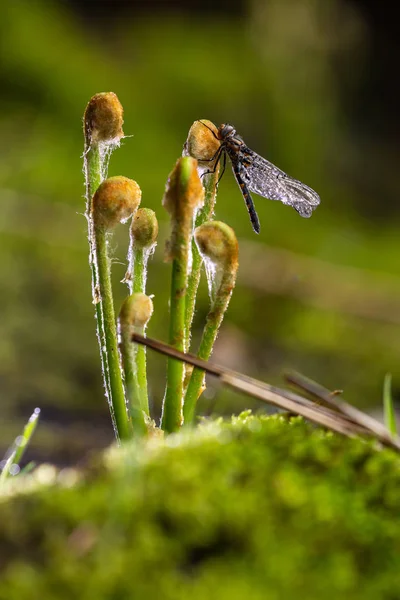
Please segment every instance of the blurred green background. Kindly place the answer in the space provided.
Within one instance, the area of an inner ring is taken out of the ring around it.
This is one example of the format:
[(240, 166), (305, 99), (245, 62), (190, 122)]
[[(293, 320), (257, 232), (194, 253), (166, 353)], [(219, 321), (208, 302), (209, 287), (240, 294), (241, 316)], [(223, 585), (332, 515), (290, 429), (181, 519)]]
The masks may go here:
[[(30, 457), (68, 463), (85, 456), (89, 449), (109, 444), (113, 434), (102, 386), (91, 298), (83, 195), (81, 118), (86, 104), (94, 92), (116, 91), (125, 109), (125, 141), (112, 157), (109, 175), (122, 174), (137, 180), (143, 191), (142, 205), (156, 210), (162, 227), (159, 243), (149, 269), (148, 292), (154, 294), (155, 312), (147, 334), (166, 340), (170, 267), (162, 262), (168, 222), (161, 201), (166, 179), (181, 150), (191, 123), (197, 118), (233, 123), (250, 147), (319, 192), (323, 202), (308, 221), (288, 207), (254, 196), (261, 223), (261, 236), (253, 234), (240, 192), (228, 168), (219, 189), (216, 217), (233, 226), (240, 240), (241, 257), (238, 281), (214, 354), (215, 361), (280, 385), (284, 368), (295, 368), (331, 388), (345, 390), (345, 398), (372, 411), (380, 410), (383, 374), (392, 372), (395, 397), (399, 390), (400, 322), (398, 133), (390, 57), (396, 65), (389, 13), (385, 23), (375, 21), (367, 3), (338, 0), (255, 0), (247, 2), (85, 2), (18, 0), (4, 4), (0, 21), (1, 243), (0, 250), (1, 320), (0, 324), (1, 444), (4, 450), (36, 406), (42, 408), (42, 418)], [(200, 404), (201, 414), (227, 413), (257, 406), (247, 398), (219, 389), (212, 380)], [(115, 240), (113, 273), (117, 306), (127, 293), (120, 282), (126, 270), (127, 229), (122, 227)], [(166, 361), (160, 356), (149, 355), (150, 389), (155, 414), (159, 414)], [(207, 310), (207, 289), (202, 285), (195, 324), (199, 332)]]

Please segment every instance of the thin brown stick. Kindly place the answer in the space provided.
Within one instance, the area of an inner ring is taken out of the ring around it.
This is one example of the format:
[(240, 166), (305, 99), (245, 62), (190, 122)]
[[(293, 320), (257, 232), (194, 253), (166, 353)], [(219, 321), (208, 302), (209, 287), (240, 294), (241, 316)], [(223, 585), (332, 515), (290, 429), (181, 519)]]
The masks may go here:
[(386, 439), (391, 443), (394, 441), (400, 445), (400, 438), (392, 437), (384, 425), (369, 415), (363, 412), (334, 395), (331, 391), (314, 381), (297, 372), (285, 373), (285, 380), (289, 383), (304, 391), (323, 402), (327, 406), (333, 410), (335, 410), (344, 415), (353, 422), (366, 429), (381, 439)]
[[(146, 338), (137, 334), (133, 334), (132, 341), (144, 344), (156, 351), (195, 366), (218, 378), (226, 385), (287, 411), (297, 414), (317, 424), (347, 436), (364, 435), (371, 435), (371, 429), (357, 423), (346, 415), (318, 405), (289, 391), (274, 387), (218, 365), (200, 359), (193, 355), (181, 352), (157, 340)], [(400, 441), (391, 437), (385, 430), (385, 435), (375, 434), (381, 443), (396, 449), (400, 451)]]

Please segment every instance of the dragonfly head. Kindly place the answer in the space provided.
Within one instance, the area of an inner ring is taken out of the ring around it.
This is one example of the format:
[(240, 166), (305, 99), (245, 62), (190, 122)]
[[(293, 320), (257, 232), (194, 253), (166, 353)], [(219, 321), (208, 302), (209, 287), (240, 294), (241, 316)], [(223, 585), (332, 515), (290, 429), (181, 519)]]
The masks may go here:
[(221, 141), (230, 137), (234, 137), (236, 135), (236, 131), (234, 127), (232, 125), (228, 124), (223, 124), (219, 127), (218, 131)]

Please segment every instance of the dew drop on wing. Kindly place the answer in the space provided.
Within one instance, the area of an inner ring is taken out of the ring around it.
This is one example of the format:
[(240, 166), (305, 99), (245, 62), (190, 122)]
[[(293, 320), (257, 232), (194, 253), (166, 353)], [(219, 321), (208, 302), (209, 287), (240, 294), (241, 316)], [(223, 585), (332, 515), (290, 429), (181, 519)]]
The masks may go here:
[(294, 209), (298, 212), (299, 215), (305, 218), (308, 218), (312, 216), (313, 208), (307, 204), (301, 203), (293, 203), (292, 205)]

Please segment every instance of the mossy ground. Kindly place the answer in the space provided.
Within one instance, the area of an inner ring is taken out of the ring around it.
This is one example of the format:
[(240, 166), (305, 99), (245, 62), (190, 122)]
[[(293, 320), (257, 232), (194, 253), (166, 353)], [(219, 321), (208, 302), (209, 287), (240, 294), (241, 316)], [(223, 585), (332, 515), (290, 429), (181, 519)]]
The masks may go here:
[(396, 599), (400, 598), (400, 458), (393, 451), (376, 449), (371, 442), (348, 439), (312, 428), (301, 420), (281, 417), (257, 418), (246, 415), (229, 423), (213, 422), (200, 426), (195, 432), (179, 434), (164, 440), (154, 440), (144, 447), (134, 445), (107, 453), (101, 464), (89, 469), (76, 483), (67, 485), (65, 475), (51, 484), (24, 491), (24, 480), (11, 484), (18, 489), (0, 501), (1, 600), (49, 599), (124, 600), (132, 598), (187, 599), (290, 599), (300, 597), (312, 600), (344, 598), (348, 600)]

